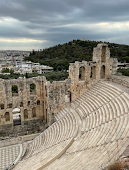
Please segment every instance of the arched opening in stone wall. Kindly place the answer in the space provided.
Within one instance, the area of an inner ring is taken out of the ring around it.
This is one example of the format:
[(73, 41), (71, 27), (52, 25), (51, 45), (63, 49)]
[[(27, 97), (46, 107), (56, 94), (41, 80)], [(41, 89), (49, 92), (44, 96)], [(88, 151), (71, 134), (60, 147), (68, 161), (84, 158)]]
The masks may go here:
[(20, 107), (23, 107), (23, 102), (21, 102), (20, 105)]
[(70, 92), (68, 90), (65, 95), (65, 103), (69, 103), (70, 101)]
[(12, 88), (12, 96), (18, 96), (18, 86), (17, 85), (13, 85)]
[(33, 94), (35, 93), (36, 89), (36, 85), (34, 84), (30, 84), (30, 93)]
[(92, 69), (92, 79), (96, 79), (96, 66), (93, 66)]
[(105, 68), (104, 64), (101, 68), (101, 79), (104, 79), (105, 77)]
[(40, 105), (40, 100), (37, 100), (37, 105)]
[(106, 46), (102, 46), (102, 62), (105, 62), (106, 60)]
[(4, 104), (1, 104), (0, 106), (2, 111), (4, 108)]
[(79, 80), (85, 80), (85, 67), (83, 66), (79, 68)]
[(46, 123), (47, 121), (47, 108), (46, 110)]
[(21, 110), (18, 108), (14, 108), (12, 112), (13, 114), (13, 124), (14, 126), (19, 125), (21, 125)]
[(92, 73), (93, 75), (92, 71), (93, 73), (92, 68), (91, 66), (90, 78), (92, 78)]
[(36, 117), (36, 108), (32, 108), (32, 117)]
[(30, 105), (30, 101), (28, 101), (28, 107)]
[(12, 108), (12, 104), (10, 104), (12, 103), (8, 104), (8, 108)]
[(70, 104), (72, 101), (72, 95), (70, 90)]
[(28, 119), (28, 112), (26, 108), (24, 111), (24, 119)]
[(6, 112), (5, 115), (5, 119), (6, 123), (8, 121), (10, 121), (10, 117), (9, 112)]

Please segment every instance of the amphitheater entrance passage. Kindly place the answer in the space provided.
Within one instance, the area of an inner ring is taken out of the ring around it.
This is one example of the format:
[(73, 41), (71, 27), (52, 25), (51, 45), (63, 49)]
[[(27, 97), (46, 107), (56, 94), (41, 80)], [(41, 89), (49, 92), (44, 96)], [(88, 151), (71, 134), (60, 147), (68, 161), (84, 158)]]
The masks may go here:
[(9, 121), (10, 121), (10, 117), (9, 112), (6, 112), (5, 114), (5, 118), (6, 122)]
[(105, 77), (105, 68), (104, 64), (101, 68), (101, 79), (104, 79)]
[(13, 124), (14, 126), (19, 125), (21, 125), (21, 110), (18, 108), (14, 108), (12, 112), (13, 114)]
[(79, 68), (79, 80), (85, 80), (85, 66), (84, 68), (83, 66)]

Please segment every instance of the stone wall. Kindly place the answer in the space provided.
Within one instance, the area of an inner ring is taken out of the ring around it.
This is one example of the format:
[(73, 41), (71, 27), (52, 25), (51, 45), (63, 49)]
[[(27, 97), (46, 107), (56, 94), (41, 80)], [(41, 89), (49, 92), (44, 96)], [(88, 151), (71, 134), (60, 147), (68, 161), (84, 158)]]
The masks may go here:
[(37, 133), (44, 131), (46, 128), (47, 127), (45, 123), (42, 119), (36, 119), (34, 120), (24, 121), (24, 123), (22, 123), (22, 125), (13, 126), (13, 124), (10, 124), (0, 125), (0, 137), (7, 136), (15, 137), (19, 135), (21, 136), (23, 135)]
[[(11, 133), (15, 132), (13, 108), (18, 108), (20, 111), (19, 115), (20, 115), (21, 128), (22, 126), (25, 127), (21, 129), (26, 129), (24, 124), (28, 121), (28, 127), (31, 129), (35, 128), (37, 130), (34, 126), (36, 124), (32, 124), (31, 121), (35, 121), (39, 122), (39, 120), (46, 120), (46, 105), (47, 101), (46, 96), (46, 89), (45, 91), (46, 83), (46, 78), (44, 77), (36, 77), (28, 79), (24, 78), (23, 78), (8, 80), (6, 80), (0, 79), (0, 128), (0, 135), (4, 134), (4, 131), (8, 131)], [(34, 85), (34, 89), (29, 89), (32, 84)], [(14, 91), (12, 89), (14, 86), (18, 89)], [(16, 126), (17, 131), (18, 130), (18, 126)]]
[[(92, 61), (89, 62), (85, 61), (80, 62), (70, 63), (69, 70), (69, 77), (71, 80), (70, 93), (71, 91), (71, 101), (73, 101), (77, 99), (79, 97), (85, 92), (94, 84), (101, 79), (107, 79), (109, 78), (111, 74), (115, 74), (115, 70), (117, 70), (116, 60), (110, 58), (110, 51), (107, 45), (108, 44), (98, 44), (96, 48), (93, 49), (93, 56)], [(81, 67), (81, 77), (79, 71)]]
[(0, 148), (5, 147), (12, 145), (21, 144), (23, 143), (34, 139), (38, 136), (39, 136), (40, 133), (36, 133), (36, 134), (27, 135), (20, 137), (8, 138), (10, 137), (6, 138), (8, 137), (5, 138), (1, 138), (4, 139), (0, 141)]
[(47, 120), (49, 123), (50, 126), (54, 121), (54, 116), (60, 111), (64, 108), (65, 108), (67, 102), (65, 102), (66, 100), (66, 96), (69, 94), (71, 81), (70, 79), (66, 79), (65, 81), (54, 81), (51, 85), (49, 81), (47, 87), (47, 92), (48, 106), (47, 113), (48, 111), (48, 116)]

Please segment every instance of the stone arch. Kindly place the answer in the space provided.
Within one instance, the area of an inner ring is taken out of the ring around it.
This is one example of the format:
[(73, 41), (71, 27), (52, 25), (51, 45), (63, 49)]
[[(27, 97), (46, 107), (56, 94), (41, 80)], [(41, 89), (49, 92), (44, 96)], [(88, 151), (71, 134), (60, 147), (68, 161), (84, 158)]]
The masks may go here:
[(101, 61), (104, 62), (106, 62), (106, 46), (102, 46), (102, 57)]
[(12, 108), (12, 103), (9, 103), (8, 106), (8, 108)]
[(23, 102), (20, 102), (20, 107), (23, 107)]
[(31, 84), (30, 85), (30, 93), (35, 93), (36, 89), (36, 85), (33, 83)]
[(32, 108), (32, 117), (36, 117), (36, 108), (34, 108), (36, 107)]
[(30, 101), (28, 101), (28, 107), (30, 105)]
[(10, 121), (10, 116), (9, 112), (6, 112), (5, 115), (5, 119), (6, 123), (8, 121)]
[(18, 86), (16, 85), (12, 85), (12, 96), (18, 96)]
[(79, 79), (81, 80), (85, 80), (85, 67), (83, 66), (82, 65), (79, 69)]
[(15, 108), (12, 110), (13, 116), (13, 124), (14, 126), (19, 125), (21, 125), (21, 110), (19, 108)]
[(40, 105), (40, 100), (37, 100), (37, 105)]
[(105, 78), (105, 67), (104, 64), (101, 68), (101, 77), (100, 75), (101, 79), (103, 79)]
[(24, 119), (28, 119), (28, 110), (26, 109), (24, 109)]
[(4, 108), (4, 104), (1, 104), (0, 106), (2, 111)]

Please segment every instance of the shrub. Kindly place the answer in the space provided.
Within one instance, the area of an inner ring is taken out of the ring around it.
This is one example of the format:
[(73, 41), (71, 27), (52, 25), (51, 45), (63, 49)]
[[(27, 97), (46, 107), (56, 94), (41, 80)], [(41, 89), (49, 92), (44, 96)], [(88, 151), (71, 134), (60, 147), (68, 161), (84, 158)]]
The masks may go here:
[(109, 166), (107, 170), (122, 170), (122, 163), (119, 161), (115, 161), (113, 164), (109, 165)]

